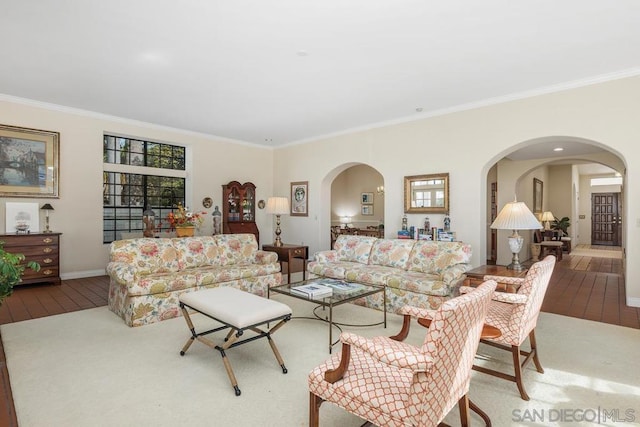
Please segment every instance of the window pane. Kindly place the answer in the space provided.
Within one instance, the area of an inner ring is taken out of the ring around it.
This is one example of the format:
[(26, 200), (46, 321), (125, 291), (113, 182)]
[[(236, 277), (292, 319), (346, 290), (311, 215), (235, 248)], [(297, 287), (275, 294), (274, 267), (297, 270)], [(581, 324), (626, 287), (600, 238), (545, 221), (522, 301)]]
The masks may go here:
[[(107, 243), (122, 238), (123, 232), (143, 232), (142, 214), (145, 208), (153, 209), (156, 214), (156, 221), (159, 229), (162, 219), (180, 203), (185, 204), (185, 178), (180, 178), (129, 173), (120, 173), (103, 171), (103, 242)], [(184, 147), (105, 135), (103, 143), (103, 158), (105, 163), (122, 164), (132, 166), (146, 166), (178, 170), (185, 170), (185, 161), (186, 151)], [(168, 228), (165, 222), (164, 229)]]

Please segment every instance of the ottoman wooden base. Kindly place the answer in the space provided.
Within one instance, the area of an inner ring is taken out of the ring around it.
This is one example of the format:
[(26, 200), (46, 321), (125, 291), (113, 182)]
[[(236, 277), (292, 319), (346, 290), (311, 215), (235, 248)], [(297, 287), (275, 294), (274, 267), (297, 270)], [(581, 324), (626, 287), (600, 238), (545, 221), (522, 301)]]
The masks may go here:
[[(292, 312), (287, 305), (233, 288), (227, 287), (223, 287), (182, 294), (180, 298), (180, 306), (188, 326), (191, 332), (191, 336), (183, 347), (180, 353), (183, 357), (195, 339), (220, 352), (228, 376), (237, 396), (241, 394), (235, 375), (226, 354), (227, 349), (262, 338), (267, 338), (271, 348), (282, 370), (286, 375), (287, 371), (283, 360), (271, 336), (278, 329), (291, 318)], [(223, 324), (223, 326), (201, 332), (196, 331), (187, 308), (202, 314)], [(204, 336), (225, 329), (229, 329), (223, 343), (218, 345)], [(240, 339), (245, 330), (250, 330), (258, 334), (244, 339)], [(278, 322), (267, 331), (258, 327), (272, 322)]]

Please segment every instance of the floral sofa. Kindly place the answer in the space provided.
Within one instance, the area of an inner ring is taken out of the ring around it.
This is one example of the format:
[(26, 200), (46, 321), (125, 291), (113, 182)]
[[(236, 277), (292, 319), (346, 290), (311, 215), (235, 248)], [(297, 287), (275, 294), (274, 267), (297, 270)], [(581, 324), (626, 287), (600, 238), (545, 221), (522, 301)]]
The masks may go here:
[[(309, 262), (307, 269), (310, 275), (334, 278), (354, 282), (386, 286), (387, 312), (397, 312), (405, 305), (409, 305), (434, 309), (458, 289), (465, 277), (465, 272), (470, 268), (471, 246), (461, 242), (437, 242), (422, 240), (394, 239), (382, 239), (364, 236), (340, 235), (337, 239), (333, 250), (319, 252), (315, 254), (314, 261)], [(383, 296), (379, 293), (356, 301), (356, 303), (381, 310), (383, 309)]]
[(138, 326), (180, 316), (178, 297), (182, 293), (221, 286), (230, 286), (265, 297), (268, 287), (280, 285), (282, 281), (277, 253), (259, 250), (254, 234), (224, 234), (222, 235), (179, 238), (144, 238), (115, 241), (110, 244), (110, 260), (106, 269), (110, 279), (108, 303), (110, 310), (122, 317), (128, 326)]

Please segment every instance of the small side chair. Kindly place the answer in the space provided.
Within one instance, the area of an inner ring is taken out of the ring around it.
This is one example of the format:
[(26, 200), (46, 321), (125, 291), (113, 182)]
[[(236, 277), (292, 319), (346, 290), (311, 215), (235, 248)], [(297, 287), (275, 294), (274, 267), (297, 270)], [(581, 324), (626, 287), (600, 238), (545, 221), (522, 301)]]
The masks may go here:
[[(441, 422), (454, 406), (458, 403), (463, 427), (469, 425), (470, 418), (468, 393), (472, 366), (486, 315), (496, 284), (493, 280), (482, 284), (473, 291), (445, 302), (436, 310), (415, 309), (407, 306), (402, 309), (406, 319), (401, 333), (394, 337), (365, 338), (349, 332), (341, 333), (342, 353), (334, 355), (311, 371), (308, 377), (310, 395), (309, 406), (309, 426), (317, 427), (319, 423), (319, 410), (322, 403), (328, 401), (378, 426), (434, 426)], [(431, 322), (422, 345), (418, 347), (400, 341), (406, 337), (407, 316), (418, 314), (429, 317)]]
[[(494, 280), (504, 283), (520, 285), (516, 293), (495, 292), (486, 319), (486, 323), (499, 329), (502, 333), (500, 337), (493, 339), (484, 339), (480, 342), (511, 352), (514, 366), (514, 375), (508, 374), (482, 366), (474, 365), (473, 370), (499, 377), (516, 383), (522, 399), (529, 400), (522, 378), (522, 371), (532, 359), (539, 373), (545, 373), (539, 359), (535, 333), (535, 329), (543, 300), (557, 259), (551, 255), (547, 255), (543, 260), (533, 264), (524, 278), (510, 278), (495, 276), (485, 276), (484, 280)], [(521, 350), (522, 344), (529, 337), (530, 351)], [(461, 294), (474, 288), (460, 287)]]

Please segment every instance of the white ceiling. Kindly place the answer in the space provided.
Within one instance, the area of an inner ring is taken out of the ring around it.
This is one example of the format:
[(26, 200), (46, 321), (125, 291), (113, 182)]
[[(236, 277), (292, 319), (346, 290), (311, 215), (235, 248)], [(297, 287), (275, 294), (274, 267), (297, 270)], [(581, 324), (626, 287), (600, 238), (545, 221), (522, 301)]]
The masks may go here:
[(375, 125), (414, 119), (455, 110), (640, 73), (640, 1), (636, 0), (348, 0), (181, 0), (0, 0), (0, 43), (3, 61), (0, 67), (0, 94), (117, 116), (252, 143), (276, 146)]

